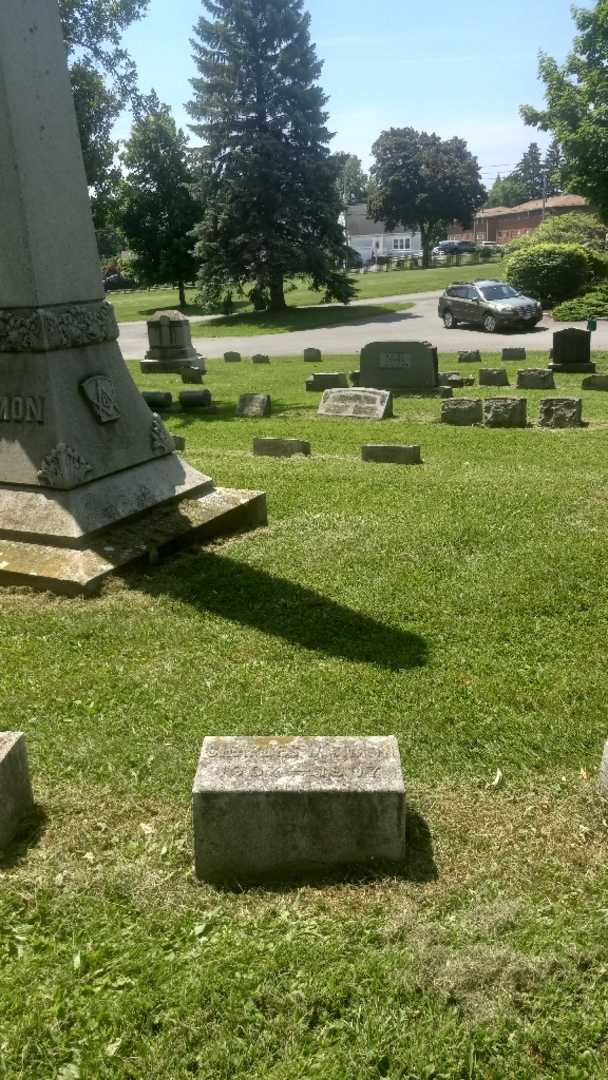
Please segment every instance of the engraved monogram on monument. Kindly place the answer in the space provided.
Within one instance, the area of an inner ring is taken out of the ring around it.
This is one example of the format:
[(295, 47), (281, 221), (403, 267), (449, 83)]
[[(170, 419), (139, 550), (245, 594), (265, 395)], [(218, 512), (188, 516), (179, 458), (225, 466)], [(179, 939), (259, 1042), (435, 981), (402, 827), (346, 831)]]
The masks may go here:
[(160, 454), (171, 453), (175, 451), (175, 446), (173, 437), (165, 427), (159, 415), (153, 412), (151, 428), (151, 441), (154, 452)]
[(110, 377), (106, 375), (95, 375), (81, 382), (80, 387), (98, 421), (103, 424), (119, 419), (120, 415), (116, 399), (116, 389)]
[(40, 480), (45, 481), (52, 487), (65, 490), (73, 488), (85, 482), (89, 474), (93, 471), (92, 467), (76, 450), (64, 443), (60, 443), (43, 461), (38, 474)]

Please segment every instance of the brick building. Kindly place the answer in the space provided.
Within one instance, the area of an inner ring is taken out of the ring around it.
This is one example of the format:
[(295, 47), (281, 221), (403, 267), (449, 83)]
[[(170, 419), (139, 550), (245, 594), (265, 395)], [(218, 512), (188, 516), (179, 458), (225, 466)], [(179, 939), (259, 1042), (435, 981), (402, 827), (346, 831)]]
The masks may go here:
[(588, 203), (580, 195), (566, 194), (547, 198), (543, 203), (543, 199), (533, 200), (514, 207), (499, 207), (481, 210), (475, 215), (473, 227), (467, 230), (455, 222), (448, 232), (448, 239), (465, 239), (480, 242), (487, 241), (505, 244), (519, 236), (529, 233), (539, 226), (546, 217), (590, 209)]

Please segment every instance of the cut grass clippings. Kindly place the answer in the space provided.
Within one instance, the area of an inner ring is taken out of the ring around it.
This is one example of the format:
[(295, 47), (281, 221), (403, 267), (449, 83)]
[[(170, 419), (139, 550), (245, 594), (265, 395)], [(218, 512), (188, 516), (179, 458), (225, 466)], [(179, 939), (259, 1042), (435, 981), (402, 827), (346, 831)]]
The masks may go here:
[[(261, 368), (211, 359), (205, 381), (219, 406), (216, 416), (170, 411), (166, 426), (186, 438), (186, 459), (222, 485), (267, 491), (269, 526), (114, 578), (97, 598), (78, 600), (7, 589), (0, 594), (4, 728), (26, 730), (39, 813), (30, 836), (13, 846), (0, 866), (0, 1077), (9, 1079), (306, 1080), (591, 1078), (608, 1075), (608, 970), (605, 941), (608, 850), (605, 809), (596, 794), (596, 775), (606, 730), (607, 602), (605, 540), (608, 529), (608, 396), (580, 390), (580, 376), (557, 376), (557, 394), (582, 396), (588, 428), (567, 431), (459, 429), (440, 425), (437, 398), (396, 398), (394, 419), (382, 423), (319, 419), (318, 396), (303, 389), (311, 365), (290, 357)], [(193, 877), (189, 793), (203, 736), (209, 734), (390, 734), (399, 739), (409, 799), (408, 858), (400, 874), (230, 892), (199, 883)], [(360, 462), (360, 446), (367, 441), (421, 443), (424, 465), (411, 468)], [(251, 456), (254, 435), (284, 435), (312, 440), (312, 458), (280, 460)], [(264, 420), (235, 419), (237, 396), (250, 391), (270, 391), (274, 415)], [(140, 388), (181, 390), (179, 376), (142, 376), (134, 363), (130, 369)], [(545, 393), (528, 391), (531, 422)], [(355, 357), (331, 357), (336, 370), (350, 371)], [(496, 389), (474, 387), (455, 394), (495, 396)], [(546, 355), (531, 353), (529, 366), (544, 366)], [(518, 363), (503, 363), (514, 384)]]

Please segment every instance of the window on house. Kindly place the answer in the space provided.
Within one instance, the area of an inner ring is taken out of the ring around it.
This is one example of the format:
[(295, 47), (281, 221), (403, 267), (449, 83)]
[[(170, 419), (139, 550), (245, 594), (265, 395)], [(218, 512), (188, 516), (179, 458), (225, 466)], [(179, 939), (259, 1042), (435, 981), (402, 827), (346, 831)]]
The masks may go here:
[(404, 241), (402, 237), (399, 241), (399, 246), (400, 250), (403, 250), (404, 248)]
[(399, 245), (399, 241), (396, 239), (394, 239), (393, 242), (393, 249), (398, 249)]
[(404, 245), (406, 250), (410, 250), (411, 248), (411, 242), (410, 238), (406, 238), (404, 242)]

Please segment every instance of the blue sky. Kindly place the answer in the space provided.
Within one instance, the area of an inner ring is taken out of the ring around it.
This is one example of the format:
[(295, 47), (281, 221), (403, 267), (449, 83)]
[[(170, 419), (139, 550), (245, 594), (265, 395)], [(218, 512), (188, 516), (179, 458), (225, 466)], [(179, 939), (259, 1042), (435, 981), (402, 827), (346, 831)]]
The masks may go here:
[[(540, 48), (563, 60), (575, 35), (568, 0), (484, 0), (480, 3), (462, 3), (452, 0), (307, 0), (306, 6), (312, 16), (311, 35), (324, 66), (321, 85), (329, 96), (330, 127), (336, 134), (332, 148), (358, 154), (368, 166), (372, 142), (386, 126), (411, 126), (445, 136), (463, 136), (480, 161), (484, 182), (489, 185), (497, 172), (507, 173), (533, 138), (544, 144), (547, 138), (522, 125), (518, 111), (520, 103), (541, 104), (544, 96), (537, 78), (537, 55)], [(189, 42), (192, 27), (202, 10), (201, 0), (151, 0), (148, 17), (128, 30), (124, 41), (137, 63), (142, 89), (155, 88), (162, 100), (171, 105), (178, 122), (185, 127), (188, 118), (183, 106), (191, 94), (189, 79), (194, 73)], [(117, 137), (126, 137), (130, 125), (126, 116), (117, 125)]]

